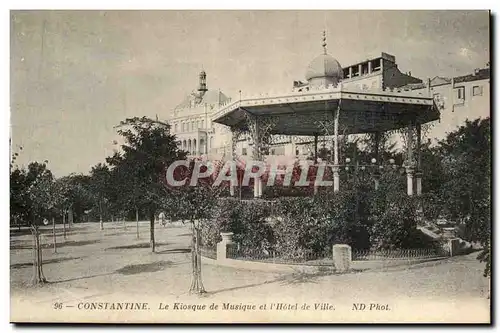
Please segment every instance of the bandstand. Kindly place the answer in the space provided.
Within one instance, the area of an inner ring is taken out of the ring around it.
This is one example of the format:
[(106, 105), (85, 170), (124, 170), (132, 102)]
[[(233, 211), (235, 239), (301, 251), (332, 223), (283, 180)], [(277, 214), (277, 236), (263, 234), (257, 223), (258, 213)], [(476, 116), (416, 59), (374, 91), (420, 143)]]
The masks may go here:
[[(306, 74), (307, 84), (288, 92), (255, 96), (243, 96), (237, 100), (230, 100), (212, 114), (212, 121), (230, 127), (232, 136), (231, 145), (232, 158), (235, 157), (236, 144), (242, 135), (248, 135), (252, 142), (252, 156), (254, 160), (263, 161), (274, 136), (309, 137), (314, 139), (316, 153), (319, 136), (331, 137), (333, 156), (332, 164), (334, 192), (340, 190), (339, 136), (368, 133), (374, 133), (377, 148), (381, 132), (398, 131), (405, 135), (407, 188), (408, 195), (421, 194), (421, 160), (420, 155), (421, 129), (422, 125), (440, 118), (439, 111), (430, 92), (420, 93), (395, 89), (385, 89), (381, 88), (361, 89), (355, 86), (343, 84), (343, 71), (338, 61), (326, 53), (326, 42), (324, 37), (323, 42), (324, 53), (315, 58), (308, 67)], [(262, 196), (262, 181), (256, 181), (254, 188), (254, 197)], [(413, 146), (418, 147), (414, 153)]]

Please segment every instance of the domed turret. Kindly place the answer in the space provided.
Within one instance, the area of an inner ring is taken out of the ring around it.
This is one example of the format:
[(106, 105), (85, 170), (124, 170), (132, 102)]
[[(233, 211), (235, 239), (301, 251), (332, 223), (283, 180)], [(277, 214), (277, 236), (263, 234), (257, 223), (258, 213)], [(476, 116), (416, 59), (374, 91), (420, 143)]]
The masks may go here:
[(324, 78), (322, 77), (334, 78), (338, 80), (343, 79), (343, 70), (339, 62), (335, 58), (330, 55), (326, 54), (322, 54), (313, 59), (309, 65), (306, 72), (306, 79), (309, 81), (315, 78)]
[(330, 84), (336, 85), (339, 81), (343, 79), (343, 71), (342, 67), (338, 61), (333, 57), (327, 53), (326, 46), (326, 34), (327, 33), (323, 32), (323, 43), (324, 53), (314, 58), (311, 62), (307, 68), (305, 77), (311, 86), (317, 86), (322, 85), (327, 86)]

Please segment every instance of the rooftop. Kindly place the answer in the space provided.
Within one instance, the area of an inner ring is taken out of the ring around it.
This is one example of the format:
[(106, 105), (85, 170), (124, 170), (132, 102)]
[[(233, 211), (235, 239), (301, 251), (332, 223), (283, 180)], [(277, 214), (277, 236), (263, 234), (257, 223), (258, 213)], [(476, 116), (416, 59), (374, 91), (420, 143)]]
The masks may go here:
[(474, 73), (463, 76), (455, 77), (454, 80), (455, 83), (467, 82), (480, 80), (489, 79), (490, 77), (490, 68), (488, 67), (489, 68), (477, 69), (476, 69)]
[(332, 111), (341, 108), (342, 133), (351, 134), (391, 130), (406, 126), (411, 119), (424, 123), (439, 119), (439, 113), (431, 95), (417, 92), (394, 90), (380, 90), (358, 91), (351, 88), (346, 88), (339, 86), (320, 87), (303, 92), (293, 91), (281, 94), (246, 97), (236, 101), (229, 101), (211, 115), (212, 121), (228, 126), (245, 129), (246, 123), (246, 113), (259, 117), (264, 121), (272, 123), (270, 134), (297, 135), (327, 135), (325, 124), (331, 124), (333, 115)]
[[(458, 83), (471, 82), (481, 80), (489, 79), (491, 70), (488, 66), (487, 68), (477, 69), (473, 73), (462, 76), (454, 77), (453, 80), (454, 84)], [(436, 76), (430, 80), (430, 86), (433, 87), (453, 83), (451, 78)], [(427, 82), (423, 83), (409, 84), (402, 87), (400, 89), (409, 90), (416, 90), (426, 88), (428, 84)]]

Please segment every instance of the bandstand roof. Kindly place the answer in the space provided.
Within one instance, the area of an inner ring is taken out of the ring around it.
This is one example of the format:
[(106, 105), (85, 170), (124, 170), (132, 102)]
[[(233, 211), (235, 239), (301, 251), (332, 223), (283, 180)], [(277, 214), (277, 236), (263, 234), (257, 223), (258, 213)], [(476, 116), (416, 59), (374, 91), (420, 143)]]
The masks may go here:
[(439, 111), (434, 102), (433, 97), (421, 92), (389, 90), (356, 90), (350, 87), (344, 89), (340, 83), (337, 87), (330, 87), (300, 92), (296, 91), (279, 94), (249, 97), (245, 97), (240, 100), (229, 100), (212, 114), (212, 121), (232, 127), (246, 129), (246, 113), (253, 115), (263, 122), (272, 121), (273, 125), (268, 134), (297, 135), (333, 135), (333, 111), (340, 107), (339, 120), (339, 134), (354, 134), (398, 129), (407, 126), (413, 120), (421, 124), (440, 119)]

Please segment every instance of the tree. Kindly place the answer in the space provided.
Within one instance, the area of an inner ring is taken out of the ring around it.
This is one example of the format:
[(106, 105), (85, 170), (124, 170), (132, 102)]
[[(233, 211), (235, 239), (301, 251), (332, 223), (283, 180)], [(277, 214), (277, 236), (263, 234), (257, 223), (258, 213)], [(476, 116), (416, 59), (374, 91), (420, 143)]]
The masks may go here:
[(187, 153), (178, 148), (175, 135), (170, 134), (170, 124), (143, 117), (141, 118), (136, 117), (127, 119), (118, 125), (118, 133), (125, 139), (125, 143), (121, 146), (122, 152), (117, 152), (106, 160), (112, 169), (114, 192), (120, 196), (114, 200), (121, 207), (142, 207), (148, 212), (150, 224), (150, 251), (155, 252), (154, 225), (157, 211), (165, 206), (166, 200), (170, 194), (163, 181), (168, 166), (173, 162), (179, 160), (185, 160)]
[(90, 187), (93, 199), (98, 211), (99, 217), (100, 229), (104, 231), (103, 216), (107, 210), (107, 206), (109, 202), (109, 197), (112, 195), (110, 190), (111, 178), (110, 168), (106, 164), (99, 163), (92, 167), (90, 173)]
[[(55, 180), (54, 189), (54, 194), (53, 192), (56, 207), (55, 207), (62, 216), (63, 228), (63, 236), (65, 240), (67, 236), (66, 229), (66, 217), (68, 213), (72, 214), (76, 213), (80, 214), (84, 211), (92, 207), (92, 196), (89, 187), (89, 182), (90, 178), (88, 176), (73, 174), (59, 178)], [(71, 219), (68, 219), (68, 228), (71, 228)]]
[(91, 180), (90, 176), (81, 174), (72, 174), (68, 176), (69, 188), (69, 202), (68, 213), (72, 213), (74, 215), (75, 221), (82, 220), (84, 215), (94, 206), (94, 200), (93, 195), (91, 189)]
[(33, 238), (33, 265), (34, 269), (33, 280), (33, 284), (42, 284), (46, 282), (42, 266), (43, 262), (40, 238), (39, 226), (44, 218), (49, 218), (56, 204), (54, 193), (55, 188), (52, 173), (47, 168), (47, 160), (42, 163), (36, 162), (30, 163), (26, 169), (12, 166), (10, 174), (11, 190), (11, 202), (12, 214), (23, 220), (30, 228)]
[(54, 185), (55, 189), (54, 194), (55, 196), (56, 206), (60, 212), (62, 217), (63, 227), (63, 238), (65, 239), (67, 238), (66, 227), (66, 214), (68, 209), (71, 204), (70, 193), (70, 187), (69, 176), (65, 176), (56, 180)]
[(204, 165), (197, 165), (196, 160), (192, 160), (188, 167), (182, 166), (175, 169), (174, 176), (176, 180), (186, 179), (184, 186), (170, 188), (172, 192), (172, 208), (177, 206), (177, 210), (171, 209), (170, 211), (171, 215), (178, 217), (191, 223), (192, 231), (191, 253), (192, 255), (192, 281), (190, 289), (190, 293), (202, 294), (206, 292), (203, 283), (201, 273), (201, 228), (204, 223), (212, 223), (213, 210), (216, 206), (219, 198), (226, 186), (213, 186), (214, 180), (220, 171), (220, 168), (216, 168), (210, 177), (198, 179), (196, 184), (191, 185), (191, 180), (195, 168), (200, 167), (200, 172), (206, 172), (208, 168)]
[(29, 203), (30, 205), (27, 189), (29, 184), (28, 184), (26, 176), (26, 171), (17, 167), (11, 167), (10, 174), (10, 207), (11, 223), (14, 222), (18, 227), (22, 224), (28, 225), (29, 215), (30, 210)]
[(129, 171), (133, 170), (125, 163), (118, 163), (110, 173), (110, 179), (109, 188), (112, 190), (109, 197), (111, 209), (115, 212), (119, 212), (125, 216), (132, 208), (135, 212), (136, 226), (136, 237), (139, 238), (139, 211), (147, 209), (148, 208), (143, 206), (142, 195), (146, 190), (140, 178), (136, 177), (135, 173)]
[(473, 242), (479, 242), (484, 248), (478, 259), (486, 262), (485, 276), (490, 275), (490, 266), (491, 258), (490, 254), (491, 240), (491, 129), (490, 118), (468, 121), (454, 132), (448, 134), (446, 138), (440, 141), (437, 152), (442, 160), (443, 170), (442, 183), (440, 191), (440, 200), (443, 210), (443, 215), (448, 219), (458, 221), (464, 231), (462, 236), (467, 240)]

